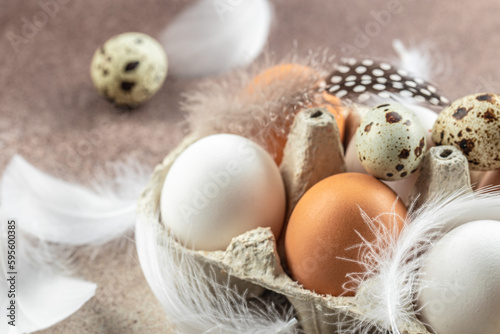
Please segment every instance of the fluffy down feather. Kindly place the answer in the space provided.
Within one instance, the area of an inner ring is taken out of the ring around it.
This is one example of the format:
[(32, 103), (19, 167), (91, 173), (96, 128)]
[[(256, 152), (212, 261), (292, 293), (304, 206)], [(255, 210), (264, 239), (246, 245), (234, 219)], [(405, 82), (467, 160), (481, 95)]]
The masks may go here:
[[(202, 82), (191, 91), (185, 93), (182, 108), (192, 131), (204, 136), (216, 133), (228, 133), (237, 134), (251, 139), (265, 148), (276, 158), (277, 152), (287, 135), (295, 114), (303, 108), (314, 103), (321, 88), (317, 86), (327, 73), (324, 69), (330, 67), (333, 60), (326, 50), (322, 52), (313, 52), (305, 58), (290, 56), (279, 62), (274, 61), (269, 58), (247, 70), (235, 70), (231, 74), (217, 80), (209, 80)], [(281, 72), (277, 71), (273, 77), (278, 80), (260, 80), (256, 77), (272, 67), (276, 68), (280, 65), (287, 69)]]
[(159, 216), (150, 217), (140, 214), (136, 227), (136, 240), (138, 253), (142, 269), (151, 288), (165, 309), (166, 313), (174, 324), (179, 333), (188, 334), (208, 333), (229, 334), (237, 333), (244, 334), (271, 334), (298, 333), (297, 322), (290, 310), (282, 312), (272, 303), (257, 299), (248, 300), (242, 295), (235, 291), (231, 286), (218, 283), (214, 276), (214, 272), (206, 272), (201, 266), (189, 253), (173, 246), (174, 241), (161, 233), (162, 227), (159, 223)]
[(235, 67), (248, 65), (259, 55), (266, 44), (272, 21), (272, 8), (268, 0), (248, 0), (232, 1), (210, 0), (198, 0), (183, 11), (170, 23), (160, 37), (160, 41), (165, 47), (168, 57), (170, 74), (182, 77), (196, 77), (219, 74)]
[(47, 328), (63, 320), (75, 312), (95, 294), (96, 284), (69, 276), (63, 262), (58, 262), (62, 259), (47, 245), (38, 241), (23, 233), (19, 227), (23, 222), (17, 219), (17, 227), (14, 262), (7, 262), (8, 250), (13, 251), (7, 248), (7, 216), (0, 210), (0, 267), (2, 273), (0, 283), (0, 306), (5, 310), (10, 302), (8, 295), (10, 288), (7, 279), (12, 276), (11, 272), (15, 272), (16, 292), (16, 327), (12, 327), (6, 322), (11, 319), (5, 318), (0, 324), (0, 333), (30, 333)]
[(500, 216), (500, 191), (486, 192), (492, 188), (474, 193), (462, 189), (451, 194), (441, 195), (437, 194), (426, 202), (421, 208), (411, 213), (399, 237), (381, 228), (377, 219), (372, 220), (364, 214), (364, 219), (376, 236), (376, 240), (372, 242), (362, 241), (359, 246), (361, 253), (359, 263), (364, 266), (365, 270), (363, 274), (355, 273), (351, 274), (349, 286), (356, 290), (356, 303), (363, 313), (365, 321), (360, 323), (353, 323), (345, 333), (367, 333), (375, 328), (382, 333), (399, 333), (403, 325), (414, 322), (420, 310), (414, 308), (414, 303), (420, 293), (427, 285), (419, 270), (425, 261), (426, 254), (441, 237), (450, 230), (473, 220), (496, 219)]
[(106, 178), (102, 172), (95, 182), (92, 189), (60, 180), (35, 168), (20, 156), (14, 156), (5, 170), (0, 190), (1, 200), (7, 214), (17, 218), (23, 223), (18, 226), (23, 231), (45, 241), (76, 246), (83, 245), (94, 245), (103, 244), (132, 230), (135, 220), (136, 201), (142, 189), (149, 179), (150, 170), (133, 160), (121, 163), (117, 163), (112, 166), (114, 177)]

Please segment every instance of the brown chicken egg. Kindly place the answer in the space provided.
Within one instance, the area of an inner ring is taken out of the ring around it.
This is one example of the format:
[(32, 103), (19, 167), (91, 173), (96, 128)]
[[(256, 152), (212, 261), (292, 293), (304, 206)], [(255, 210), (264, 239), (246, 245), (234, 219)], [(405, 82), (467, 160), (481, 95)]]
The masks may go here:
[[(311, 67), (292, 63), (284, 63), (266, 69), (255, 77), (245, 90), (245, 94), (259, 96), (263, 94), (274, 94), (279, 93), (283, 86), (283, 82), (298, 89), (303, 89), (304, 83), (311, 82), (321, 77), (319, 73)], [(334, 115), (338, 126), (340, 135), (342, 140), (344, 135), (345, 123), (344, 111), (340, 99), (324, 91), (320, 93), (319, 86), (322, 80), (311, 87), (311, 91), (318, 90), (303, 102), (300, 106), (296, 105), (295, 113), (305, 108), (316, 107), (324, 108)], [(275, 122), (284, 122), (280, 125), (281, 131), (271, 133), (264, 146), (267, 151), (271, 153), (278, 165), (281, 163), (289, 129), (293, 122), (293, 118), (289, 119), (282, 119), (278, 118)], [(294, 106), (291, 106), (290, 113)]]
[[(352, 291), (346, 291), (343, 286), (349, 281), (347, 275), (351, 273), (359, 273), (363, 271), (363, 267), (354, 261), (358, 260), (359, 248), (354, 246), (359, 245), (362, 241), (361, 236), (368, 241), (372, 241), (375, 236), (363, 219), (360, 210), (361, 209), (371, 218), (379, 217), (386, 228), (395, 233), (399, 233), (407, 214), (407, 210), (403, 203), (391, 189), (383, 183), (372, 176), (356, 173), (343, 173), (326, 178), (315, 185), (305, 193), (296, 206), (290, 218), (285, 237), (285, 248), (286, 260), (291, 276), (306, 288), (320, 294), (329, 294), (334, 296), (345, 295), (353, 295)], [(381, 215), (393, 211), (398, 215)]]
[[(483, 176), (478, 184), (477, 188), (480, 189), (482, 188), (496, 186), (496, 187), (500, 186), (500, 170), (493, 170), (495, 171), (490, 171), (486, 172), (484, 176)], [(496, 188), (490, 188), (490, 191), (496, 190)]]

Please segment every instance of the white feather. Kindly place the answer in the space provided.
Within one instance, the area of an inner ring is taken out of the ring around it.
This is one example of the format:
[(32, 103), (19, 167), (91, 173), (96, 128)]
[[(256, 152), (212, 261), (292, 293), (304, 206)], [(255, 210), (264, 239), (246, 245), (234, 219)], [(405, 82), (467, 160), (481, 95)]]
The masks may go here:
[(36, 247), (28, 237), (18, 229), (16, 237), (15, 261), (14, 268), (7, 267), (7, 255), (6, 216), (0, 214), (0, 218), (2, 221), (0, 233), (0, 267), (2, 271), (0, 286), (0, 307), (5, 311), (10, 303), (8, 296), (9, 287), (6, 279), (12, 275), (6, 273), (15, 270), (16, 282), (15, 296), (16, 304), (16, 328), (10, 326), (7, 321), (11, 320), (4, 316), (0, 324), (0, 333), (29, 333), (45, 329), (63, 320), (75, 312), (95, 294), (96, 284), (67, 276), (59, 270), (58, 266), (52, 263), (53, 257), (48, 253), (46, 248)]
[(267, 40), (272, 18), (272, 10), (268, 0), (199, 0), (182, 12), (167, 27), (159, 38), (166, 50), (169, 62), (169, 72), (173, 75), (183, 77), (197, 77), (221, 73), (233, 68), (250, 64), (261, 52)]
[(136, 228), (136, 242), (140, 263), (148, 283), (163, 306), (170, 319), (175, 325), (179, 333), (188, 334), (209, 333), (232, 334), (251, 334), (297, 333), (297, 321), (292, 315), (290, 311), (282, 313), (275, 308), (274, 304), (255, 299), (251, 303), (235, 291), (228, 285), (218, 283), (210, 274), (205, 272), (201, 266), (190, 253), (180, 250), (174, 246), (171, 238), (159, 236), (160, 225), (158, 215), (150, 218), (140, 213)]
[(19, 220), (21, 230), (45, 241), (70, 245), (92, 245), (105, 243), (131, 230), (135, 221), (136, 201), (142, 189), (149, 178), (150, 170), (133, 161), (114, 165), (115, 177), (107, 181), (103, 179), (95, 184), (96, 190), (91, 190), (82, 186), (62, 181), (40, 171), (31, 165), (20, 156), (14, 156), (4, 172), (0, 193), (2, 204), (7, 214)]
[(367, 333), (374, 328), (383, 333), (400, 333), (403, 324), (414, 322), (419, 311), (413, 307), (414, 303), (420, 292), (428, 284), (423, 280), (419, 270), (424, 262), (426, 253), (443, 234), (469, 221), (485, 219), (498, 219), (500, 215), (500, 192), (483, 192), (469, 193), (463, 189), (451, 194), (445, 195), (437, 195), (431, 199), (423, 206), (410, 215), (399, 236), (382, 227), (378, 219), (372, 220), (364, 214), (364, 219), (376, 236), (374, 243), (363, 240), (359, 246), (362, 251), (359, 263), (366, 269), (363, 274), (351, 274), (348, 286), (355, 287), (356, 295), (355, 299), (365, 318), (363, 323), (353, 324), (345, 333)]
[(409, 48), (405, 47), (401, 40), (393, 40), (393, 47), (400, 58), (396, 60), (396, 64), (401, 68), (406, 70), (413, 75), (428, 81), (438, 77), (442, 81), (443, 77), (449, 75), (451, 71), (452, 65), (451, 59), (449, 55), (440, 52), (429, 43), (422, 43), (418, 45), (413, 45)]

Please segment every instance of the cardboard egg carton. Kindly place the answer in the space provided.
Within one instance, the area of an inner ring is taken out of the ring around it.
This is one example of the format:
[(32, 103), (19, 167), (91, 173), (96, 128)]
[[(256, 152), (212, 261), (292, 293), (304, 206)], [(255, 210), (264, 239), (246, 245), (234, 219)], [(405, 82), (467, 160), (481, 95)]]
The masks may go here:
[[(277, 242), (269, 228), (258, 228), (235, 237), (225, 251), (197, 251), (186, 249), (180, 244), (174, 241), (174, 247), (190, 253), (198, 262), (209, 270), (215, 270), (221, 283), (234, 285), (238, 291), (246, 291), (248, 296), (261, 295), (264, 291), (269, 290), (285, 297), (294, 308), (298, 320), (305, 334), (324, 334), (337, 333), (341, 329), (340, 324), (359, 322), (363, 320), (363, 314), (354, 301), (354, 297), (336, 297), (318, 294), (304, 288), (285, 273), (282, 238)], [(280, 167), (287, 192), (287, 220), (299, 199), (312, 185), (329, 176), (345, 171), (342, 146), (336, 122), (333, 116), (324, 109), (311, 108), (298, 113), (292, 126), (284, 152), (283, 162)], [(419, 204), (432, 195), (436, 186), (442, 189), (444, 181), (449, 192), (465, 184), (470, 186), (470, 177), (467, 161), (460, 151), (450, 146), (433, 147), (427, 152), (423, 162), (422, 171), (412, 196), (416, 198), (419, 193)], [(140, 200), (140, 210), (144, 213), (159, 213), (161, 192), (166, 175), (173, 162), (182, 151), (202, 136), (191, 134), (157, 166), (149, 183)], [(399, 328), (401, 333), (414, 334), (428, 333), (424, 326), (416, 320)], [(161, 226), (157, 238), (172, 238), (162, 223), (158, 221)], [(281, 236), (285, 234), (286, 225)]]

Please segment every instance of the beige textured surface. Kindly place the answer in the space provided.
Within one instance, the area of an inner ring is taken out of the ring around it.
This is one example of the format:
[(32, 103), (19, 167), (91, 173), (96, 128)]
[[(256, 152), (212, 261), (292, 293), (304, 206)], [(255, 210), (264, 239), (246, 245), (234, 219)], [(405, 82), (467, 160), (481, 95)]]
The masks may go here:
[(85, 257), (81, 264), (86, 266), (79, 271), (86, 280), (96, 282), (98, 286), (95, 297), (81, 308), (78, 312), (64, 321), (46, 330), (38, 332), (45, 334), (98, 333), (115, 334), (150, 333), (172, 333), (165, 317), (163, 310), (146, 283), (138, 262), (137, 255), (132, 244), (128, 242), (127, 246), (108, 248), (92, 261)]
[[(10, 32), (21, 34), (23, 16), (30, 19), (41, 9), (37, 1), (18, 1), (0, 0), (0, 166), (2, 170), (14, 153), (19, 153), (39, 168), (68, 179), (87, 180), (96, 166), (133, 154), (151, 166), (157, 164), (180, 139), (185, 132), (179, 127), (183, 117), (178, 109), (180, 93), (191, 87), (195, 81), (168, 78), (164, 86), (153, 99), (132, 113), (118, 112), (96, 94), (91, 82), (88, 68), (95, 48), (112, 35), (126, 31), (138, 30), (156, 36), (175, 14), (191, 1), (171, 0), (89, 0), (85, 1), (67, 0), (42, 28), (15, 52), (6, 35)], [(415, 1), (323, 0), (319, 1), (275, 0), (275, 21), (267, 49), (278, 57), (293, 49), (293, 42), (297, 41), (299, 51), (304, 55), (309, 48), (328, 47), (334, 52), (339, 52), (342, 46), (363, 42), (359, 54), (384, 58), (395, 57), (390, 44), (395, 37), (405, 41), (430, 41), (445, 71), (434, 80), (451, 99), (476, 92), (500, 90), (500, 68), (498, 64), (498, 53), (500, 22), (497, 17), (500, 3), (494, 0), (450, 2), (429, 0)], [(127, 255), (111, 252), (84, 266), (81, 275), (100, 284), (96, 297), (70, 318), (43, 333), (49, 334), (74, 333), (166, 333), (161, 309), (149, 290), (136, 262), (126, 263)], [(360, 30), (365, 30), (370, 22), (376, 22), (373, 13), (385, 10), (395, 1), (401, 4), (400, 14), (393, 14), (379, 31), (363, 41), (356, 39)]]

